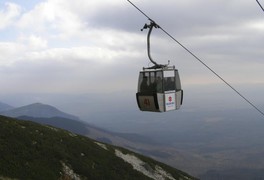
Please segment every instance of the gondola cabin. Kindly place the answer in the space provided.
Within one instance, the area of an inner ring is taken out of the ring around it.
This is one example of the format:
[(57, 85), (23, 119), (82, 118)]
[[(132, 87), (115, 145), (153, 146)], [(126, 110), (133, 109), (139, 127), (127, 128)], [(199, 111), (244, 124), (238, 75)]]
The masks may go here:
[(173, 67), (165, 67), (167, 68), (155, 69), (144, 69), (139, 73), (138, 86), (138, 90), (136, 95), (138, 106), (141, 111), (161, 112), (165, 112), (173, 110), (179, 109), (182, 103), (183, 99), (183, 91), (181, 88), (181, 84), (178, 72), (178, 70)]

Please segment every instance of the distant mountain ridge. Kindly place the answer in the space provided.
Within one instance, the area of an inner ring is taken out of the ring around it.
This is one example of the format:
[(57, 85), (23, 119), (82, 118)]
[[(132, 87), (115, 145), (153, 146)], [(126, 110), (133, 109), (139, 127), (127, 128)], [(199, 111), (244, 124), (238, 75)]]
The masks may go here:
[(99, 128), (84, 121), (79, 120), (76, 117), (63, 112), (52, 106), (39, 103), (35, 103), (29, 105), (17, 108), (2, 112), (0, 114), (7, 116), (12, 117), (23, 120), (27, 120), (39, 123), (43, 125), (50, 125), (54, 127), (67, 130), (77, 134), (85, 136), (98, 141), (126, 148), (131, 150), (156, 159), (157, 160), (164, 163), (169, 164), (170, 160), (176, 152), (178, 158), (183, 153), (173, 150), (171, 154), (171, 150), (164, 150), (164, 146), (161, 146), (154, 138), (137, 134), (131, 133), (118, 133)]
[(15, 108), (5, 103), (0, 102), (0, 112), (9, 110)]
[(32, 104), (16, 108), (14, 108), (4, 111), (0, 112), (0, 114), (5, 116), (12, 117), (27, 116), (31, 117), (46, 118), (59, 117), (76, 120), (78, 120), (80, 119), (76, 116), (63, 112), (52, 106), (40, 103), (36, 103)]
[(0, 115), (11, 117), (23, 120), (28, 120), (39, 123), (45, 125), (50, 125), (55, 127), (60, 128), (82, 135), (95, 139), (102, 142), (124, 146), (130, 146), (128, 144), (134, 143), (151, 144), (157, 144), (153, 140), (144, 136), (141, 136), (137, 134), (127, 133), (118, 133), (107, 131), (79, 120), (79, 118), (73, 115), (63, 112), (52, 106), (40, 103), (33, 103), (33, 104), (11, 109), (6, 111), (0, 112)]

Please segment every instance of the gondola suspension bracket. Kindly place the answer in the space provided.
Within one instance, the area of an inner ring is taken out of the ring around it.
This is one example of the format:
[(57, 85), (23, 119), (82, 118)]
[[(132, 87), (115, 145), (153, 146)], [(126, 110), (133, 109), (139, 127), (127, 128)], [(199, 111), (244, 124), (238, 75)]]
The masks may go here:
[(169, 65), (165, 65), (159, 64), (155, 61), (153, 59), (151, 55), (150, 44), (150, 38), (153, 28), (160, 28), (160, 26), (153, 21), (154, 20), (148, 19), (150, 20), (150, 24), (145, 24), (143, 28), (140, 30), (143, 31), (145, 29), (149, 29), (147, 37), (147, 47), (148, 57), (150, 61), (150, 62), (154, 64), (154, 66), (146, 68), (144, 69), (155, 69), (164, 68), (168, 66)]

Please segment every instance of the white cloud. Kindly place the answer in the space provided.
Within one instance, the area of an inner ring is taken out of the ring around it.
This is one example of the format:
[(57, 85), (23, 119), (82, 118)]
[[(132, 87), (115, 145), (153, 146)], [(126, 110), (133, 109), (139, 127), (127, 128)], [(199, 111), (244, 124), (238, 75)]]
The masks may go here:
[[(31, 31), (40, 32), (44, 32), (53, 33), (53, 37), (58, 37), (66, 39), (76, 36), (81, 33), (85, 32), (88, 24), (89, 24), (89, 16), (93, 16), (94, 13), (99, 13), (101, 6), (107, 6), (108, 3), (111, 6), (120, 1), (111, 1), (111, 3), (104, 1), (98, 1), (94, 0), (88, 1), (82, 1), (78, 3), (74, 1), (66, 0), (48, 0), (38, 3), (33, 9), (29, 11), (24, 13), (21, 18), (18, 22), (18, 27), (26, 29), (31, 29)], [(35, 27), (32, 30), (32, 24)]]
[(25, 44), (28, 48), (28, 50), (33, 51), (40, 49), (43, 49), (48, 47), (48, 41), (45, 39), (39, 36), (35, 35), (31, 34), (33, 35), (27, 36), (23, 36), (22, 34), (19, 38), (20, 43), (21, 43)]
[(32, 47), (34, 49), (42, 48), (46, 48), (47, 46), (47, 40), (43, 39), (43, 38), (33, 35), (32, 34), (29, 38), (29, 43), (31, 48)]
[(4, 3), (5, 7), (4, 9), (0, 9), (0, 17), (1, 21), (0, 25), (0, 29), (3, 29), (13, 24), (16, 18), (20, 15), (21, 11), (21, 7), (16, 4), (12, 3)]
[(24, 45), (16, 43), (10, 42), (0, 42), (0, 55), (1, 53), (0, 60), (0, 65), (4, 66), (8, 66), (10, 65), (19, 59), (23, 56), (23, 52), (25, 51), (26, 47)]
[[(40, 3), (33, 8), (35, 9), (33, 9), (28, 12), (24, 13), (19, 22), (18, 23), (18, 27), (25, 29), (28, 29), (34, 32), (41, 33), (39, 32), (49, 34), (53, 36), (59, 35), (65, 38), (74, 34), (82, 28), (82, 25), (79, 19), (78, 15), (77, 15), (72, 12), (71, 11), (70, 7), (64, 6), (68, 3), (66, 1), (56, 0), (48, 0), (50, 1), (45, 1)], [(34, 28), (32, 30), (32, 26), (33, 24)]]

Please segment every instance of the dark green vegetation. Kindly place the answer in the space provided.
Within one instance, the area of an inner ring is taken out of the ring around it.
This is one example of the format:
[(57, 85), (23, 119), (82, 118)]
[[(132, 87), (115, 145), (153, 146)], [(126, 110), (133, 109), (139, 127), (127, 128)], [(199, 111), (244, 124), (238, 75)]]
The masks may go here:
[(99, 145), (94, 141), (83, 136), (76, 135), (64, 130), (55, 128), (48, 126), (44, 126), (28, 121), (17, 120), (9, 118), (0, 115), (0, 179), (2, 177), (14, 179), (50, 179), (48, 180), (57, 179), (118, 179), (122, 180), (129, 179), (150, 179), (142, 173), (133, 169), (132, 165), (117, 157), (115, 153), (117, 149), (125, 154), (132, 154), (142, 160), (150, 171), (150, 172), (154, 171), (156, 166), (160, 167), (176, 179), (194, 179), (187, 174), (151, 159), (131, 152), (124, 149), (108, 145)]

